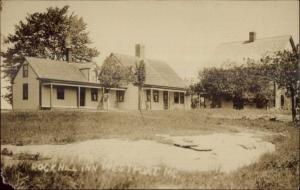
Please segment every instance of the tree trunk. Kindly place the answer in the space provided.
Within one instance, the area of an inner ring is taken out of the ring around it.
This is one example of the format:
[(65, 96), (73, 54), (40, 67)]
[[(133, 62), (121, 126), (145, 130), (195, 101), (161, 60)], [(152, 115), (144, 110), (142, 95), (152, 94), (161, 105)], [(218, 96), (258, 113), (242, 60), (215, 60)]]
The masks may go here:
[(107, 100), (106, 104), (107, 102), (107, 112), (109, 109), (109, 91), (108, 89), (106, 95), (107, 97), (106, 102)]
[(141, 101), (140, 106), (140, 110), (142, 110), (143, 100), (144, 102), (143, 90), (143, 86), (142, 85), (140, 91), (141, 89), (140, 93), (141, 95), (140, 96), (141, 100), (140, 103)]
[(294, 88), (291, 88), (291, 96), (292, 110), (292, 120), (294, 123), (296, 115), (295, 102), (295, 92)]
[(140, 112), (141, 110), (141, 87), (139, 84), (138, 89), (138, 108)]
[(201, 107), (200, 98), (200, 94), (198, 94), (198, 109), (202, 108)]

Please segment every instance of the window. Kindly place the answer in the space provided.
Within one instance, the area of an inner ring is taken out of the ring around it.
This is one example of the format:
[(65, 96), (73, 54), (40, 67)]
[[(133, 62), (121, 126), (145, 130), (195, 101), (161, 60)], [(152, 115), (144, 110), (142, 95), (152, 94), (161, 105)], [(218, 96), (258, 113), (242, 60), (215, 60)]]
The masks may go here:
[(94, 101), (98, 101), (98, 89), (91, 89), (91, 100)]
[(26, 83), (24, 84), (23, 85), (23, 100), (28, 100), (28, 84)]
[(157, 90), (153, 90), (153, 101), (155, 102), (159, 102), (159, 91)]
[(96, 70), (92, 70), (90, 76), (90, 80), (93, 82), (97, 82), (98, 78), (97, 76), (98, 72)]
[(174, 103), (177, 103), (178, 105), (179, 101), (179, 92), (174, 92)]
[(184, 104), (184, 99), (185, 101), (184, 94), (182, 91), (180, 94), (180, 104)]
[(28, 65), (23, 65), (23, 76), (24, 78), (28, 77)]
[(147, 102), (150, 102), (151, 100), (151, 91), (149, 90), (147, 90), (146, 93)]
[(281, 107), (285, 106), (284, 105), (284, 96), (282, 94), (280, 98), (281, 100)]
[(64, 100), (64, 87), (57, 87), (57, 99)]
[(95, 76), (95, 80), (93, 81), (97, 82), (98, 80), (98, 73), (96, 69), (94, 72)]
[(125, 91), (116, 91), (117, 98), (117, 102), (124, 102), (124, 97)]

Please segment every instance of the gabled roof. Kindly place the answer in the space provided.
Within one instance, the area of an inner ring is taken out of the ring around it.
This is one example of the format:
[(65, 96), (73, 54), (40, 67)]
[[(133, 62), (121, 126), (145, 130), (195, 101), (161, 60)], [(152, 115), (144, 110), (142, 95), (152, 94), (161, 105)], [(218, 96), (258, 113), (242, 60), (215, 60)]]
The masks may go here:
[(216, 66), (220, 66), (227, 62), (234, 62), (238, 64), (244, 63), (249, 58), (257, 60), (268, 54), (271, 54), (277, 51), (292, 49), (294, 45), (292, 38), (289, 34), (284, 36), (280, 36), (258, 39), (257, 38), (254, 42), (244, 41), (232, 42), (220, 44), (217, 48), (211, 60), (211, 64)]
[[(145, 81), (145, 85), (157, 86), (169, 88), (178, 88), (182, 89), (186, 87), (185, 83), (175, 72), (169, 65), (162, 61), (150, 59), (145, 59), (145, 70), (146, 74)], [(119, 62), (125, 66), (131, 66), (135, 67), (135, 64), (138, 60), (138, 58), (134, 56), (127, 55), (121, 54), (113, 53), (109, 56), (114, 56)]]
[(59, 80), (66, 81), (75, 82), (94, 83), (89, 81), (88, 80), (83, 74), (80, 70), (80, 69), (87, 68), (95, 68), (98, 66), (94, 63), (86, 63), (82, 64), (76, 63), (70, 63), (63, 61), (59, 61), (41, 58), (29, 57), (25, 57), (25, 59), (33, 69), (34, 71), (38, 76), (38, 78), (45, 79)]

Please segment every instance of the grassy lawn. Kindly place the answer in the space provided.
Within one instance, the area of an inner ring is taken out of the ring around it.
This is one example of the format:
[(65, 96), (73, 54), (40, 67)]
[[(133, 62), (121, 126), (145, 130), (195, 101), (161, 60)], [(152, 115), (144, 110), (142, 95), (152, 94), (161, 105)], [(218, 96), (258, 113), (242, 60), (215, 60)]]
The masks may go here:
[(274, 189), (291, 188), (296, 189), (299, 185), (299, 129), (294, 127), (292, 123), (266, 120), (259, 117), (248, 117), (252, 115), (264, 115), (265, 111), (242, 111), (218, 109), (214, 110), (205, 110), (182, 112), (167, 112), (163, 111), (143, 112), (143, 118), (139, 112), (95, 112), (91, 113), (85, 112), (31, 112), (1, 113), (1, 144), (15, 144), (18, 140), (25, 144), (56, 144), (76, 142), (90, 139), (120, 137), (134, 140), (141, 139), (152, 139), (159, 138), (154, 134), (185, 135), (196, 135), (227, 132), (232, 133), (243, 131), (256, 131), (269, 133), (267, 140), (276, 145), (276, 151), (262, 156), (259, 162), (250, 165), (228, 174), (217, 171), (211, 172), (180, 172), (175, 176), (168, 174), (163, 165), (156, 175), (149, 175), (136, 172), (130, 169), (120, 172), (106, 170), (100, 167), (95, 172), (45, 172), (32, 170), (30, 162), (23, 162), (10, 166), (1, 166), (7, 181), (19, 188), (120, 188), (156, 188), (160, 187), (169, 188), (252, 188)]
[[(163, 111), (143, 112), (141, 117), (140, 112), (63, 112), (59, 111), (21, 112), (1, 113), (1, 143), (4, 144), (10, 143), (11, 144), (21, 141), (25, 144), (44, 144), (67, 143), (91, 139), (102, 138), (121, 137), (133, 139), (150, 139), (155, 138), (154, 134), (187, 135), (193, 135), (218, 132), (237, 132), (241, 130), (254, 129), (258, 129), (262, 131), (283, 132), (287, 130), (286, 124), (281, 122), (273, 122), (261, 119), (257, 120), (253, 120), (245, 118), (248, 114), (233, 110), (220, 110), (216, 109), (216, 111), (208, 110), (204, 110), (184, 112), (167, 112)], [(217, 117), (221, 114), (227, 116), (223, 118)], [(238, 118), (233, 119), (229, 116)]]

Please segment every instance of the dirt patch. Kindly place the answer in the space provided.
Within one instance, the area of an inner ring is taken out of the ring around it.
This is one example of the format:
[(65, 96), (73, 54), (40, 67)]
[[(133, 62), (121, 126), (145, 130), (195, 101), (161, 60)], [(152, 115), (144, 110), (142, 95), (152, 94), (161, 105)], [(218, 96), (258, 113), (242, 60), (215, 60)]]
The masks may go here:
[[(79, 160), (86, 163), (91, 162), (100, 162), (104, 168), (114, 168), (131, 167), (140, 170), (154, 170), (162, 166), (173, 169), (185, 171), (206, 171), (219, 170), (225, 172), (230, 172), (235, 170), (242, 166), (250, 164), (258, 160), (263, 153), (275, 151), (275, 147), (272, 143), (266, 142), (250, 133), (223, 134), (215, 134), (196, 136), (160, 136), (161, 139), (165, 139), (165, 141), (159, 142), (148, 140), (143, 140), (133, 141), (118, 139), (106, 139), (92, 140), (76, 143), (61, 145), (28, 145), (24, 146), (4, 145), (2, 147), (13, 151), (14, 154), (25, 152), (32, 153), (38, 153), (44, 156), (54, 159), (75, 160)], [(209, 151), (198, 151), (174, 146), (173, 142), (193, 143), (205, 149), (212, 149)]]

